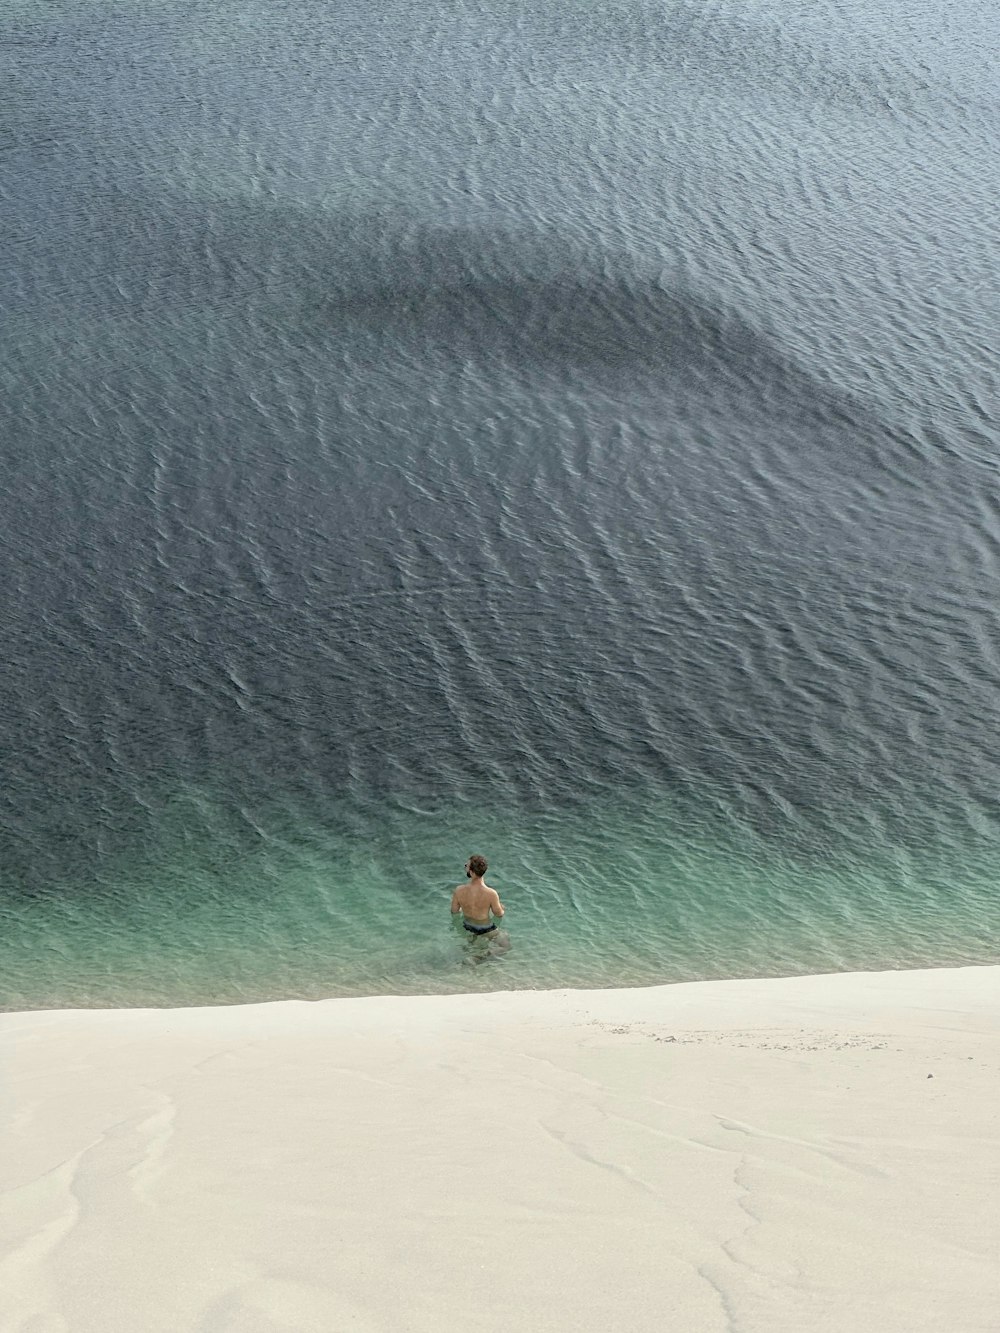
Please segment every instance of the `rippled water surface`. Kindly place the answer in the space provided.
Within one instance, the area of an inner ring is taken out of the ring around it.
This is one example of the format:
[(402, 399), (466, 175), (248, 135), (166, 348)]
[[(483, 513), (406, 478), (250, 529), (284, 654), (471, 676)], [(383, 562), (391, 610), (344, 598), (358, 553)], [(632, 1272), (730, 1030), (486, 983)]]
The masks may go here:
[[(8, 1006), (217, 1002), (266, 997), (655, 982), (681, 978), (998, 961), (1000, 660), (998, 435), (1000, 94), (994, 14), (981, 4), (825, 3), (329, 0), (7, 0), (0, 15), (0, 601), (5, 647), (0, 688), (0, 1005)], [(450, 930), (447, 895), (470, 851), (484, 851), (509, 910), (512, 951), (484, 962)]]

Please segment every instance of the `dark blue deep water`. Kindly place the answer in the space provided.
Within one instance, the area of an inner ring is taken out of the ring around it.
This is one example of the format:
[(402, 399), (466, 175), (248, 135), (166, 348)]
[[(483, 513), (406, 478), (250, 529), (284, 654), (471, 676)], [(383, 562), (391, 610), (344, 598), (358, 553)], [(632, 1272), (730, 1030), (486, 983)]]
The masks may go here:
[[(646, 983), (685, 978), (997, 961), (1000, 953), (1000, 456), (996, 414), (1000, 373), (1000, 80), (995, 13), (977, 2), (587, 0), (7, 0), (0, 13), (0, 721), (0, 1006), (180, 1004), (289, 996)], [(484, 851), (507, 905), (513, 947), (501, 961), (469, 953), (448, 925), (448, 893), (471, 851)]]

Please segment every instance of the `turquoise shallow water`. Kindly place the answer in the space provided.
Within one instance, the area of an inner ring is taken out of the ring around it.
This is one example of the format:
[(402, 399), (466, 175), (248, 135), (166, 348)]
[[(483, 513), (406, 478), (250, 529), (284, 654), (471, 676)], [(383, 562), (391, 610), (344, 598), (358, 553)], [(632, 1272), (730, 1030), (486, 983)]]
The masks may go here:
[[(786, 850), (722, 808), (697, 813), (678, 802), (638, 794), (633, 798), (564, 812), (477, 811), (472, 804), (439, 810), (371, 810), (367, 827), (348, 837), (274, 812), (248, 836), (202, 794), (190, 790), (160, 814), (160, 842), (141, 856), (109, 859), (97, 884), (60, 888), (45, 905), (23, 914), (4, 944), (5, 999), (12, 1008), (120, 1002), (157, 1005), (232, 1002), (271, 997), (651, 984), (674, 980), (995, 961), (996, 901), (993, 846), (984, 838), (914, 849), (874, 839), (869, 827), (826, 848)], [(448, 901), (465, 844), (490, 847), (513, 947), (504, 957), (487, 959), (451, 926)]]
[[(1000, 836), (997, 436), (998, 104), (989, 20), (973, 6), (668, 4), (354, 5), (71, 0), (57, 10), (22, 0), (0, 16), (1, 558), (5, 656), (0, 681), (0, 1005), (220, 1003), (283, 996), (649, 983), (684, 978), (997, 961), (1000, 918), (994, 875)], [(468, 853), (480, 850), (509, 906), (510, 955), (478, 966), (448, 927), (447, 897)]]

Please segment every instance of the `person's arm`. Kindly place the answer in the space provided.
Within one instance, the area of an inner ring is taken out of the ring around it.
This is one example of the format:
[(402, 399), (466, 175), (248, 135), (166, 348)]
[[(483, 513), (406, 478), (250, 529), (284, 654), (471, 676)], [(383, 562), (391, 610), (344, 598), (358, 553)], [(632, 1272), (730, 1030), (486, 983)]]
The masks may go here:
[(496, 891), (491, 889), (492, 896), (491, 909), (493, 916), (499, 919), (505, 915), (505, 910)]
[(458, 900), (459, 890), (462, 886), (458, 886), (454, 891), (451, 900), (450, 910), (452, 915), (455, 915), (461, 911), (461, 907)]

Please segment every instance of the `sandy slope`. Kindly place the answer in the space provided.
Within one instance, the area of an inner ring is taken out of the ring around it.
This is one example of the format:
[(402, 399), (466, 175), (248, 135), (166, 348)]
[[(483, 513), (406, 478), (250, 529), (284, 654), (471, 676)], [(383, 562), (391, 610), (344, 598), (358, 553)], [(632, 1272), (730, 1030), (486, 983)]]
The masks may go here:
[(3, 1333), (316, 1330), (660, 1330), (770, 1333), (1000, 1330), (1000, 967), (668, 986), (655, 989), (351, 1000), (207, 1010), (77, 1012), (0, 1015), (4, 1148), (0, 1161), (0, 1327)]

